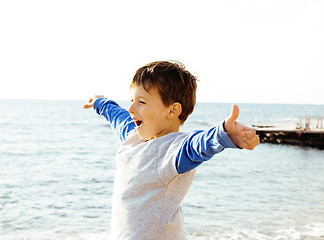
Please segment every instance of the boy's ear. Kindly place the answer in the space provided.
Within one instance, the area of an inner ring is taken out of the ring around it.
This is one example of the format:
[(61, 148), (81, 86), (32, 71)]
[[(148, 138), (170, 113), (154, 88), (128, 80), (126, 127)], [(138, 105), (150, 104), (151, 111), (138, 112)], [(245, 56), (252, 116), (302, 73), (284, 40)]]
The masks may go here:
[(180, 103), (176, 102), (170, 105), (169, 114), (169, 119), (171, 119), (178, 118), (180, 115), (182, 111), (182, 107)]

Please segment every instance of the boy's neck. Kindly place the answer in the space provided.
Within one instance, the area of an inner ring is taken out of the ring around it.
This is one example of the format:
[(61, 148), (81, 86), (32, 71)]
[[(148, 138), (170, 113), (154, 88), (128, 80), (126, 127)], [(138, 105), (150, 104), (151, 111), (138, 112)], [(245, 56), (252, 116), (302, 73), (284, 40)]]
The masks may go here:
[(180, 127), (181, 125), (181, 121), (178, 119), (173, 119), (175, 120), (171, 121), (169, 126), (161, 132), (155, 136), (152, 137), (152, 138), (145, 140), (147, 141), (155, 139), (169, 134), (173, 132), (179, 132)]

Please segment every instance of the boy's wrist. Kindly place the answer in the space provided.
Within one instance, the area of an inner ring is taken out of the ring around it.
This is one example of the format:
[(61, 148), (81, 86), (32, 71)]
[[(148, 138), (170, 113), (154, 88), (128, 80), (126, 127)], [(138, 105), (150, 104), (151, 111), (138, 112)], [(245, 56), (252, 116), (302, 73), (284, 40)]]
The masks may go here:
[(101, 97), (96, 99), (95, 99), (93, 103), (93, 109), (97, 109), (102, 102), (108, 99), (105, 99), (107, 98)]
[(237, 148), (241, 149), (241, 148), (234, 144), (230, 137), (229, 136), (227, 131), (226, 133), (225, 123), (225, 119), (222, 124), (221, 123), (219, 128), (220, 136), (224, 142), (224, 147), (227, 148)]

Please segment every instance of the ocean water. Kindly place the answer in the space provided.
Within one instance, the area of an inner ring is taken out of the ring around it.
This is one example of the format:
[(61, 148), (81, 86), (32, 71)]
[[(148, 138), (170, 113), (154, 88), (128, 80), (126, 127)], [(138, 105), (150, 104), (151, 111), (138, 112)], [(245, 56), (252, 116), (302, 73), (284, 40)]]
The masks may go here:
[[(97, 115), (92, 109), (82, 110), (83, 101), (8, 100), (0, 100), (0, 239), (16, 240), (89, 239), (109, 239), (110, 227), (111, 196), (115, 169), (115, 155), (120, 143), (103, 117)], [(182, 205), (185, 219), (185, 231), (188, 239), (233, 239), (275, 239), (279, 240), (292, 239), (324, 239), (324, 151), (313, 148), (283, 145), (261, 144), (253, 151), (228, 149), (219, 154), (199, 167), (193, 184)], [(247, 125), (294, 123), (300, 116), (324, 116), (324, 105), (297, 105), (239, 104), (240, 112), (239, 121)], [(200, 103), (180, 131), (191, 131), (197, 129), (205, 129), (221, 121), (229, 115), (232, 104)], [(120, 104), (127, 107), (128, 103)]]

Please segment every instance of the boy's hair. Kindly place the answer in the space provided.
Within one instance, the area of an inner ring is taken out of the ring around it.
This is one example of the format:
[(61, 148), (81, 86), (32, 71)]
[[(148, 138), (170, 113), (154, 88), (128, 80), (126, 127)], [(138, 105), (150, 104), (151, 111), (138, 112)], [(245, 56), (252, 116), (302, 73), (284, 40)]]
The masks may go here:
[(156, 88), (160, 95), (165, 106), (168, 106), (176, 102), (180, 103), (182, 107), (182, 111), (179, 117), (182, 124), (193, 111), (195, 106), (196, 100), (197, 78), (187, 71), (182, 63), (174, 61), (156, 61), (148, 64), (138, 69), (135, 74), (132, 82), (130, 87), (133, 88), (136, 86), (142, 86), (147, 92), (152, 88)]

